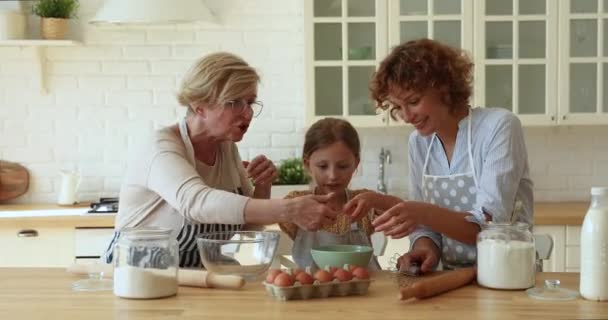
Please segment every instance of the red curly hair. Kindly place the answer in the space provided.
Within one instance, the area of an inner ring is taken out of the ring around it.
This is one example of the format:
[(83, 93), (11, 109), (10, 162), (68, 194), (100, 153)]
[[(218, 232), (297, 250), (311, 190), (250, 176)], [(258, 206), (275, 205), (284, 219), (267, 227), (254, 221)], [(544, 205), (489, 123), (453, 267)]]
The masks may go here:
[(410, 91), (422, 93), (431, 88), (435, 88), (439, 90), (442, 96), (442, 102), (448, 106), (452, 111), (467, 105), (472, 92), (472, 76), (473, 64), (471, 60), (463, 50), (446, 45), (432, 39), (420, 39), (407, 42), (392, 49), (390, 53), (381, 63), (378, 69), (374, 74), (370, 84), (371, 98), (376, 101), (377, 107), (384, 109), (389, 108), (385, 104), (395, 87)]

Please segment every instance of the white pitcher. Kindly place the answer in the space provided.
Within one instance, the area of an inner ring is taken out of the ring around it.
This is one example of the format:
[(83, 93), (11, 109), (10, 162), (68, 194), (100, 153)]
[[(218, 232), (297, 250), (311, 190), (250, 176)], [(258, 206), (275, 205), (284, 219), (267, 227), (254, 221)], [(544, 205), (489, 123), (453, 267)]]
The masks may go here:
[(61, 205), (74, 205), (77, 201), (76, 192), (80, 183), (80, 175), (75, 171), (63, 170), (60, 171), (61, 177), (61, 185), (59, 190), (58, 201), (57, 203)]

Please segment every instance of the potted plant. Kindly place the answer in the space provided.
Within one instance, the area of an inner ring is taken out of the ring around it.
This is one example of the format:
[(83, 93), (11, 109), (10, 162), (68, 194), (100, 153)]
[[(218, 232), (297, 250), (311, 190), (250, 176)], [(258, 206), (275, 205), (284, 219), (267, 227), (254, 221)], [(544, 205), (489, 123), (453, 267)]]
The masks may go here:
[(282, 198), (291, 191), (298, 190), (307, 190), (310, 179), (305, 170), (302, 160), (299, 158), (291, 158), (280, 161), (277, 169), (278, 173), (277, 178), (273, 184), (272, 191), (272, 198)]
[(74, 18), (76, 14), (79, 4), (78, 0), (37, 0), (33, 6), (33, 13), (36, 15), (41, 17), (41, 34), (43, 39), (48, 39), (55, 40), (64, 39), (68, 24), (69, 19)]

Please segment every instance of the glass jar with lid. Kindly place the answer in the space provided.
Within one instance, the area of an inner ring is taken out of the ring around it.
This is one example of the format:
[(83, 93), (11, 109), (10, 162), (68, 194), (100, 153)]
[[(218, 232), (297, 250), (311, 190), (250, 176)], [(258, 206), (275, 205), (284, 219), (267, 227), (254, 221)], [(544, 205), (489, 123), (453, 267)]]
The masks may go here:
[(522, 289), (526, 289), (534, 286), (535, 282), (535, 275), (536, 255), (534, 239), (528, 224), (519, 222), (513, 224), (507, 223), (494, 223), (490, 222), (484, 226), (482, 230), (477, 237), (477, 281), (480, 285), (488, 288), (513, 290)]
[(119, 297), (137, 299), (148, 299), (172, 296), (177, 293), (177, 277), (179, 258), (178, 242), (171, 234), (171, 230), (164, 228), (147, 227), (145, 228), (127, 228), (121, 231), (118, 242), (114, 249), (114, 294)]

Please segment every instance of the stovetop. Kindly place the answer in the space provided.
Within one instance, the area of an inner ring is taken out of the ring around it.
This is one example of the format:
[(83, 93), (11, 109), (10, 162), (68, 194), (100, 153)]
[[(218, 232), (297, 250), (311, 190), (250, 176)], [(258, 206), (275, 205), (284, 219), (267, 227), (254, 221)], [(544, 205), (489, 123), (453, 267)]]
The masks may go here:
[(100, 198), (100, 201), (91, 204), (91, 210), (88, 211), (88, 213), (114, 213), (118, 212), (118, 198)]

